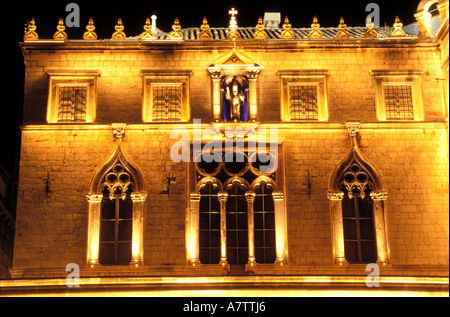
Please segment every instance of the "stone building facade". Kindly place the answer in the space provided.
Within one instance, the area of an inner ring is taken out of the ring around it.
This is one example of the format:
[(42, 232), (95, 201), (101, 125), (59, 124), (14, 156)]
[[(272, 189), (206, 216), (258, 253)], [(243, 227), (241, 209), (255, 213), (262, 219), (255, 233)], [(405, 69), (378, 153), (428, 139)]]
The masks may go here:
[[(58, 292), (63, 282), (49, 282), (52, 277), (64, 282), (68, 263), (76, 263), (81, 270), (82, 291), (102, 289), (92, 280), (102, 276), (104, 285), (116, 285), (118, 276), (127, 279), (120, 289), (125, 293), (136, 278), (170, 278), (173, 283), (187, 277), (208, 277), (234, 285), (239, 277), (249, 288), (261, 283), (297, 286), (312, 277), (309, 286), (366, 291), (367, 263), (378, 264), (385, 291), (405, 290), (448, 294), (448, 169), (448, 1), (421, 1), (417, 15), (419, 34), (405, 34), (398, 19), (390, 30), (368, 26), (348, 28), (342, 19), (338, 28), (323, 28), (316, 19), (310, 29), (295, 29), (286, 19), (279, 28), (265, 28), (261, 20), (256, 27), (239, 27), (231, 21), (229, 28), (208, 27), (206, 19), (200, 28), (183, 28), (177, 19), (171, 32), (152, 32), (149, 19), (141, 35), (129, 37), (120, 20), (112, 39), (98, 40), (91, 20), (83, 39), (67, 39), (62, 26), (51, 40), (41, 39), (33, 20), (21, 44), (26, 64), (23, 126), (12, 280), (0, 282), (5, 293), (37, 284), (20, 282), (24, 279), (39, 279), (51, 292)], [(429, 7), (437, 4), (441, 25), (434, 35), (429, 29)], [(215, 139), (214, 155), (220, 162), (207, 162), (198, 151)], [(277, 168), (262, 172), (264, 154)], [(254, 135), (267, 141), (262, 149), (251, 142)], [(177, 146), (189, 153), (180, 162), (172, 159), (180, 153)], [(225, 148), (226, 140), (235, 145), (229, 152)], [(219, 287), (210, 283), (201, 286), (209, 290)], [(240, 156), (245, 162), (232, 161)]]

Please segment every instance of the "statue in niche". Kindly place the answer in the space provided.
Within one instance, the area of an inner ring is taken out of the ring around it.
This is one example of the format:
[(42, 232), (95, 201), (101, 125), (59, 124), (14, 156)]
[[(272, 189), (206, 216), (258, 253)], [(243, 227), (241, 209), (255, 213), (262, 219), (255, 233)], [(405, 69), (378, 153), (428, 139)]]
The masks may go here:
[(224, 114), (224, 120), (237, 122), (238, 121), (248, 121), (247, 108), (247, 95), (248, 85), (247, 81), (244, 77), (240, 76), (228, 76), (224, 81)]

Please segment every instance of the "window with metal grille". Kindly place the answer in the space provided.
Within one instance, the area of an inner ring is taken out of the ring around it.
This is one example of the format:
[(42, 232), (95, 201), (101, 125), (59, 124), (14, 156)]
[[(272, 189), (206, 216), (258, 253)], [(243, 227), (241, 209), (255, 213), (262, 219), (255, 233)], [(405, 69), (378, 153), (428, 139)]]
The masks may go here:
[(89, 89), (85, 86), (59, 86), (58, 107), (58, 122), (65, 123), (86, 122), (87, 91)]
[(182, 85), (152, 85), (153, 101), (153, 121), (181, 121), (182, 101)]
[(364, 198), (353, 196), (351, 199), (346, 193), (342, 201), (342, 202), (344, 234), (345, 254), (346, 258), (349, 263), (375, 263), (377, 259), (376, 243), (373, 210), (373, 201), (367, 193)]
[(272, 196), (273, 188), (266, 183), (262, 182), (255, 190), (254, 213), (254, 233), (255, 253), (256, 263), (274, 263), (276, 258), (275, 239), (275, 224), (274, 201)]
[(199, 252), (200, 262), (206, 264), (217, 264), (220, 260), (220, 204), (217, 197), (218, 187), (214, 187), (212, 183), (209, 183), (200, 190), (201, 195), (199, 213), (199, 219), (200, 223), (199, 230), (200, 239)]
[(386, 113), (386, 120), (396, 120), (400, 121), (407, 120), (414, 120), (414, 112), (412, 98), (412, 89), (410, 85), (385, 85), (384, 88), (385, 103)]
[(290, 120), (318, 120), (318, 87), (315, 85), (290, 85), (289, 88), (289, 92)]

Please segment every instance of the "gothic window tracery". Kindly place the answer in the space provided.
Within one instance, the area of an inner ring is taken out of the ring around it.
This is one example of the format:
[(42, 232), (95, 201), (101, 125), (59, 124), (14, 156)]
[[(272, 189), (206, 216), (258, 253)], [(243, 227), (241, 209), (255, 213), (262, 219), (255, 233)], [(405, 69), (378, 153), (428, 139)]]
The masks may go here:
[(263, 164), (256, 153), (247, 150), (243, 152), (237, 151), (215, 154), (220, 159), (208, 163), (203, 160), (195, 164), (195, 172), (197, 183), (197, 189), (201, 196), (199, 206), (199, 246), (200, 262), (204, 264), (218, 264), (221, 254), (221, 208), (222, 202), (225, 209), (226, 241), (226, 257), (229, 264), (247, 264), (250, 258), (257, 263), (274, 263), (276, 258), (275, 241), (275, 206), (272, 194), (277, 188), (276, 182), (277, 172), (260, 173), (259, 168)]

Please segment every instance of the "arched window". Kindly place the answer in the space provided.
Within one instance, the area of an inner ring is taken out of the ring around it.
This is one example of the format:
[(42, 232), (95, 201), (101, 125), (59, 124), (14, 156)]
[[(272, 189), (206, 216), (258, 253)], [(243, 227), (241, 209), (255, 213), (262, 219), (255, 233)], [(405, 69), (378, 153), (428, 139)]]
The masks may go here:
[(105, 265), (110, 265), (129, 264), (131, 260), (133, 205), (131, 198), (131, 194), (134, 187), (132, 177), (124, 169), (123, 165), (117, 164), (112, 169), (106, 176), (103, 186), (103, 198), (101, 208), (100, 243), (99, 254), (99, 263)]
[(344, 197), (342, 201), (343, 225), (344, 234), (345, 256), (349, 263), (375, 263), (377, 259), (376, 241), (373, 211), (373, 201), (370, 195), (370, 188), (367, 188), (364, 196), (357, 192), (353, 192), (350, 196), (347, 190), (344, 190)]
[(247, 203), (245, 195), (248, 189), (244, 184), (237, 180), (230, 183), (226, 188), (226, 192), (228, 193), (228, 198), (226, 204), (226, 222), (227, 233), (226, 235), (228, 264), (246, 264), (248, 260), (248, 226)]
[(199, 254), (201, 263), (208, 264), (217, 264), (220, 260), (220, 204), (217, 195), (219, 191), (219, 187), (212, 182), (207, 182), (200, 190), (200, 194), (201, 196), (199, 206), (199, 233), (200, 237), (199, 242)]
[(89, 266), (93, 267), (100, 264), (105, 265), (130, 265), (139, 266), (143, 260), (143, 227), (144, 205), (147, 196), (140, 171), (131, 164), (123, 154), (119, 145), (113, 155), (97, 170), (91, 183), (91, 190), (87, 197), (89, 206), (88, 241), (87, 257)]
[(272, 185), (262, 180), (254, 189), (255, 195), (254, 206), (254, 231), (255, 239), (254, 237), (255, 249), (255, 258), (257, 263), (274, 263), (276, 258), (275, 231), (275, 209), (273, 196), (272, 194), (274, 190)]
[(387, 237), (385, 227), (385, 202), (387, 195), (380, 175), (373, 165), (365, 159), (359, 148), (356, 137), (360, 127), (359, 123), (348, 122), (347, 126), (351, 137), (351, 147), (349, 152), (342, 162), (335, 168), (329, 185), (328, 198), (330, 202), (330, 207), (332, 223), (333, 245), (333, 255), (335, 264), (342, 265), (349, 263), (374, 263), (385, 264), (389, 262), (388, 256)]

